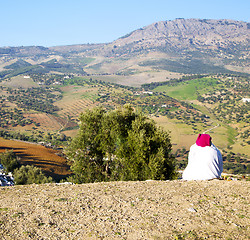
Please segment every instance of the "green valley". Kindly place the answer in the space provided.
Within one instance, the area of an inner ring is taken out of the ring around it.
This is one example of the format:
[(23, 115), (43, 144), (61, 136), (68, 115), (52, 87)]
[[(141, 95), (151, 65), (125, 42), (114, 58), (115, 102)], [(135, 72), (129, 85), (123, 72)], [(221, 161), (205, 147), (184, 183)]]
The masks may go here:
[(77, 77), (73, 75), (43, 74), (32, 74), (34, 75), (16, 77), (0, 82), (1, 114), (0, 118), (2, 135), (13, 136), (18, 130), (19, 136), (33, 135), (35, 141), (44, 141), (43, 135), (50, 134), (51, 138), (45, 139), (53, 144), (65, 144), (65, 137), (74, 137), (78, 128), (78, 119), (81, 113), (96, 106), (101, 106), (106, 109), (114, 109), (125, 104), (129, 104), (149, 116), (166, 130), (170, 132), (174, 151), (179, 162), (185, 162), (188, 149), (195, 140), (198, 133), (209, 131), (213, 138), (214, 143), (223, 151), (224, 156), (235, 156), (235, 164), (234, 168), (238, 169), (243, 166), (243, 170), (236, 170), (246, 174), (250, 154), (249, 149), (250, 142), (249, 137), (249, 102), (243, 100), (249, 96), (249, 77), (233, 75), (199, 75), (187, 76), (162, 82), (156, 82), (149, 84), (144, 84), (140, 87), (130, 87), (98, 80), (91, 76)]

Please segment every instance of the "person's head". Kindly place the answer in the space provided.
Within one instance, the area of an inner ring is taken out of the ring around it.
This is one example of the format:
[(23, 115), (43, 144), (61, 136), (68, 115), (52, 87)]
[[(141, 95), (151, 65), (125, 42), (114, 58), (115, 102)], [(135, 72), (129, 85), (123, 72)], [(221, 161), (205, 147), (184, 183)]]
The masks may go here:
[(212, 141), (211, 143), (211, 141), (212, 139), (210, 135), (208, 134), (199, 134), (197, 139), (196, 141), (196, 145), (200, 146), (201, 147), (211, 146)]

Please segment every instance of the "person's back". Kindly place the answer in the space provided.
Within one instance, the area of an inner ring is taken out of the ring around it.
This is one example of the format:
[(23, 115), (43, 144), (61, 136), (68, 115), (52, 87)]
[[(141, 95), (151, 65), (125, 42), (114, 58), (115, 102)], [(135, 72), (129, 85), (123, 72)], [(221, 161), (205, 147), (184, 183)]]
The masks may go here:
[(199, 135), (195, 144), (191, 146), (188, 158), (188, 164), (186, 168), (183, 173), (182, 178), (185, 180), (207, 180), (216, 178), (220, 178), (223, 170), (223, 162), (222, 157), (220, 152), (211, 142), (211, 137), (207, 134), (199, 134)]

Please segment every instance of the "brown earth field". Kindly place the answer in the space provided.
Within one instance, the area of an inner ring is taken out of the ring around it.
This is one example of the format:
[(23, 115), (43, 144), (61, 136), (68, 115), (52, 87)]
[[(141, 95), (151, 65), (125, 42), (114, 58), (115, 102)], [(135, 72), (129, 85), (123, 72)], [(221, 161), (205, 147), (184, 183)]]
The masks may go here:
[(208, 239), (245, 240), (250, 238), (249, 201), (249, 181), (227, 181), (223, 180), (201, 181), (189, 181), (176, 180), (172, 181), (117, 182), (83, 184), (76, 185), (68, 184), (55, 184), (31, 185), (8, 187), (0, 187), (0, 238), (6, 240), (33, 239), (98, 239), (157, 240), (180, 239)]
[[(43, 130), (44, 131), (56, 131), (62, 128), (64, 125), (66, 121), (60, 118), (58, 118), (50, 114), (44, 113), (27, 113), (23, 115), (25, 116), (25, 117), (32, 120), (37, 123), (39, 123), (39, 129)], [(30, 129), (35, 126), (34, 125), (34, 124), (31, 124)], [(18, 126), (17, 129), (20, 129), (20, 126)]]
[(58, 156), (58, 151), (48, 148), (38, 144), (27, 143), (22, 141), (7, 140), (0, 137), (0, 153), (9, 150), (13, 150), (17, 155), (20, 159), (20, 163), (24, 165), (33, 165), (37, 167), (40, 167), (45, 174), (52, 177), (56, 180), (59, 180), (71, 174), (65, 158)]

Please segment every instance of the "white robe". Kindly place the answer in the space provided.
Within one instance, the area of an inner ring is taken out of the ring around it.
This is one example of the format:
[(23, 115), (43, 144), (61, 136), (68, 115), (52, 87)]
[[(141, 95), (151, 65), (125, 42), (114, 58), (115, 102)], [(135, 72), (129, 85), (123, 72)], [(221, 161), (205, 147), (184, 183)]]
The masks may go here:
[(186, 168), (183, 173), (182, 178), (185, 180), (207, 180), (216, 178), (220, 178), (223, 170), (223, 161), (222, 156), (219, 150), (212, 144), (211, 146), (201, 147), (195, 144), (191, 146), (188, 158), (188, 164)]

